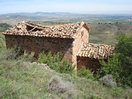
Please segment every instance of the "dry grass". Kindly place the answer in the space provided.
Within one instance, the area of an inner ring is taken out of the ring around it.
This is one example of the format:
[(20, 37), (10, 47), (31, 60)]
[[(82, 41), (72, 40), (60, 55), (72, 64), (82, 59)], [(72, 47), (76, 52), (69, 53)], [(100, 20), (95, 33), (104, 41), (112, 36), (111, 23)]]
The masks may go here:
[(50, 92), (49, 90), (48, 92), (48, 85), (54, 75), (58, 75), (59, 76), (65, 81), (72, 82), (76, 89), (73, 93), (77, 93), (72, 98), (76, 99), (77, 97), (80, 99), (120, 99), (118, 98), (123, 99), (123, 98), (128, 96), (132, 98), (132, 90), (129, 90), (130, 92), (129, 91), (128, 93), (128, 89), (118, 88), (109, 88), (102, 85), (97, 81), (94, 81), (90, 79), (80, 78), (75, 75), (63, 74), (56, 73), (55, 71), (51, 70), (46, 70), (42, 67), (37, 65), (36, 63), (32, 64), (28, 62), (27, 62), (12, 60), (5, 61), (7, 60), (0, 62), (0, 98), (3, 99), (12, 99), (10, 98), (17, 99), (47, 99), (52, 98), (59, 99), (65, 97), (67, 97), (68, 93), (58, 93), (54, 91)]

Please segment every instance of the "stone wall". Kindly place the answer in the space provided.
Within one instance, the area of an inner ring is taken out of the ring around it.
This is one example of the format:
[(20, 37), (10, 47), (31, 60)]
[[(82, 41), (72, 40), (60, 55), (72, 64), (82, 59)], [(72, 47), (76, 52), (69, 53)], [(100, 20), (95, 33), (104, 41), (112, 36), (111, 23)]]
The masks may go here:
[(79, 57), (78, 55), (77, 60), (77, 69), (79, 69), (83, 66), (84, 66), (88, 69), (89, 69), (94, 72), (96, 72), (98, 68), (100, 68), (99, 60), (97, 59), (93, 59), (86, 57)]
[(73, 64), (77, 64), (77, 54), (81, 48), (82, 44), (84, 43), (88, 43), (89, 41), (89, 34), (87, 30), (85, 30), (87, 29), (83, 27), (77, 32), (79, 32), (73, 43), (73, 54), (72, 58)]
[(73, 39), (67, 38), (69, 39), (65, 38), (56, 38), (44, 37), (40, 37), (24, 36), (9, 35), (5, 35), (7, 48), (10, 48), (14, 46), (19, 46), (25, 50), (23, 51), (29, 52), (35, 54), (36, 57), (39, 53), (45, 51), (43, 52), (48, 53), (50, 50), (53, 54), (58, 52), (63, 54), (64, 55), (63, 58), (64, 59), (68, 60), (73, 65), (77, 65), (77, 54), (79, 51), (83, 43), (88, 43), (89, 41), (89, 34), (87, 29), (83, 27), (81, 28), (80, 28), (76, 34), (77, 34), (75, 38)]
[(63, 59), (65, 59), (69, 61), (71, 64), (72, 62), (72, 56), (73, 54), (72, 49), (72, 45), (73, 39), (69, 39), (53, 38), (49, 38), (39, 37), (23, 36), (17, 36), (9, 35), (5, 35), (6, 40), (6, 44), (7, 48), (12, 48), (14, 46), (19, 46), (23, 48), (24, 50), (24, 51), (32, 53), (34, 53), (36, 57), (40, 52), (44, 52), (43, 51), (47, 53), (50, 51), (54, 54), (58, 52), (64, 54)]

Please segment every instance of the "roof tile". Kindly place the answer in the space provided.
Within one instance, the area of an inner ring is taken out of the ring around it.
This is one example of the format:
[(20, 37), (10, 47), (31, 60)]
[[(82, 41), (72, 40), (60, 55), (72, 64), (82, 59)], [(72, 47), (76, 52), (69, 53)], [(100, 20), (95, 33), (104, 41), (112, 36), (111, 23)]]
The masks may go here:
[(86, 43), (88, 44), (83, 44), (82, 48), (80, 50), (77, 55), (78, 56), (83, 57), (87, 57), (97, 59), (106, 59), (111, 55), (113, 50), (114, 50), (114, 47), (110, 45), (100, 44)]
[(16, 35), (27, 36), (31, 36), (46, 37), (52, 37), (67, 38), (74, 38), (76, 35), (78, 30), (84, 25), (87, 25), (83, 22), (79, 23), (66, 24), (62, 25), (48, 26), (44, 26), (36, 24), (29, 22), (27, 22), (23, 21), (19, 23), (13, 27), (8, 29), (7, 31), (2, 34), (9, 35)]

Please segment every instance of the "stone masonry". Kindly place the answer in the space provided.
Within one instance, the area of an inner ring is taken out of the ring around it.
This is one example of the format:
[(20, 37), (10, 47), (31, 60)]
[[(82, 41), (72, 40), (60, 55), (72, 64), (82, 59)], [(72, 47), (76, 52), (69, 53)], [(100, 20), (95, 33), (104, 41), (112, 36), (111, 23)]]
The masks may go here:
[(47, 53), (51, 51), (53, 55), (54, 54), (59, 53), (63, 55), (63, 59), (69, 61), (72, 65), (76, 65), (77, 66), (76, 69), (80, 69), (82, 67), (81, 66), (85, 65), (85, 66), (93, 71), (96, 71), (99, 66), (99, 60), (102, 59), (108, 59), (108, 58), (111, 54), (113, 49), (115, 49), (111, 46), (102, 44), (95, 44), (89, 43), (89, 27), (84, 22), (68, 24), (52, 26), (43, 26), (39, 24), (35, 24), (30, 22), (28, 22), (23, 21), (19, 23), (11, 28), (9, 28), (6, 32), (2, 33), (5, 35), (6, 43), (7, 48), (11, 48), (15, 46), (18, 46), (22, 48), (26, 52), (34, 54), (37, 57), (39, 53), (43, 52)]

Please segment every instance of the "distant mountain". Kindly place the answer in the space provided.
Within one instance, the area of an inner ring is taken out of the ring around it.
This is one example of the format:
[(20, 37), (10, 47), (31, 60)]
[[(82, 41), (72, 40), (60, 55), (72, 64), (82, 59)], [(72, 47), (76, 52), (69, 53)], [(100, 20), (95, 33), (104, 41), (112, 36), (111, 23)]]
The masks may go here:
[(9, 24), (13, 25), (21, 21), (22, 20), (32, 21), (43, 22), (43, 23), (46, 22), (53, 22), (51, 23), (56, 22), (54, 23), (59, 22), (64, 22), (62, 23), (66, 22), (67, 23), (84, 21), (88, 23), (117, 23), (115, 22), (122, 23), (131, 23), (132, 21), (132, 15), (112, 15), (108, 14), (110, 15), (101, 14), (103, 15), (99, 14), (80, 14), (76, 13), (60, 12), (35, 12), (33, 13), (24, 12), (20, 13), (15, 13), (1, 14), (0, 17), (0, 23), (4, 22)]
[(38, 18), (39, 19), (46, 18), (50, 19), (51, 18), (61, 17), (74, 16), (74, 17), (80, 15), (78, 14), (69, 13), (63, 12), (36, 12), (34, 13), (12, 13), (4, 14), (0, 15), (0, 19), (1, 17), (4, 18), (21, 18), (19, 19), (23, 18), (21, 19), (31, 18), (33, 19), (36, 18), (34, 19)]
[(114, 15), (110, 14), (112, 15), (108, 15), (102, 14), (103, 15), (99, 14), (81, 14), (75, 13), (61, 12), (35, 12), (33, 13), (24, 12), (20, 13), (14, 13), (2, 14), (1, 13), (0, 18), (21, 18), (19, 19), (23, 18), (21, 19), (25, 18), (23, 19), (30, 18), (34, 18), (32, 19), (36, 18), (40, 19), (39, 18), (41, 19), (42, 18), (49, 18), (47, 19), (54, 18), (63, 18), (61, 17), (65, 18), (69, 17), (76, 18), (113, 18), (128, 17), (132, 17), (132, 15)]

